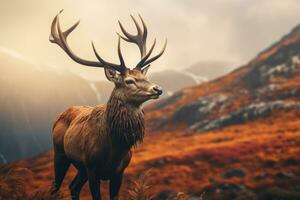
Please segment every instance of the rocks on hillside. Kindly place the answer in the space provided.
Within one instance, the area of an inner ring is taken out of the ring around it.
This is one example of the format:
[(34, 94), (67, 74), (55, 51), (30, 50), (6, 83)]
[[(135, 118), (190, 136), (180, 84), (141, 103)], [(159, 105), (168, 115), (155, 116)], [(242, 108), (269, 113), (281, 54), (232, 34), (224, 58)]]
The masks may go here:
[(300, 103), (287, 103), (283, 101), (277, 100), (279, 101), (266, 102), (254, 103), (240, 109), (239, 110), (228, 115), (222, 116), (216, 119), (212, 120), (202, 120), (190, 126), (190, 129), (202, 132), (203, 131), (213, 130), (214, 129), (224, 127), (229, 125), (238, 124), (244, 123), (250, 121), (260, 118), (269, 116), (275, 112), (280, 110), (299, 109), (300, 109)]
[(283, 47), (274, 55), (269, 58), (261, 63), (257, 63), (253, 65), (251, 71), (244, 76), (241, 77), (238, 82), (242, 82), (246, 83), (247, 88), (251, 89), (255, 89), (266, 86), (272, 83), (279, 83), (284, 81), (284, 80), (292, 77), (296, 68), (300, 66), (300, 62), (298, 53), (300, 50), (300, 45), (296, 43), (289, 46)]
[(216, 94), (208, 96), (202, 97), (197, 100), (192, 102), (192, 103), (185, 105), (177, 109), (174, 113), (174, 114), (170, 120), (174, 123), (180, 122), (184, 122), (191, 125), (198, 121), (201, 121), (205, 119), (212, 111), (218, 107), (220, 111), (229, 104), (230, 104), (232, 98), (222, 94)]
[(224, 179), (225, 178), (239, 177), (241, 178), (246, 176), (246, 174), (243, 170), (239, 169), (231, 169), (227, 171), (223, 174)]
[(162, 190), (162, 192), (161, 190), (155, 198), (155, 200), (163, 200), (176, 197), (177, 193), (176, 191), (172, 190)]
[[(300, 90), (297, 84), (297, 80), (300, 73), (300, 44), (298, 36), (300, 24), (295, 29), (269, 48), (264, 51), (246, 65), (226, 76), (207, 84), (212, 88), (212, 93), (207, 92), (206, 96), (202, 96), (194, 100), (193, 90), (206, 90), (205, 86), (190, 88), (185, 95), (185, 102), (179, 101), (183, 95), (178, 95), (179, 93), (166, 99), (159, 101), (152, 108), (162, 109), (170, 104), (177, 104), (171, 117), (165, 117), (163, 114), (157, 119), (152, 120), (155, 127), (160, 128), (172, 129), (172, 125), (178, 128), (177, 124), (183, 124), (187, 125), (189, 130), (201, 132), (221, 128), (225, 126), (243, 123), (263, 117), (269, 116), (275, 111), (295, 108), (299, 108), (299, 104), (288, 103), (284, 100), (296, 100), (300, 98)], [(225, 88), (217, 84), (227, 83)]]
[(214, 185), (213, 185), (205, 189), (204, 199), (243, 199), (252, 200), (257, 199), (255, 193), (244, 185), (242, 184), (235, 184), (226, 183), (222, 183)]
[(294, 176), (294, 174), (290, 172), (281, 171), (275, 174), (275, 176), (276, 178), (281, 179), (292, 179)]

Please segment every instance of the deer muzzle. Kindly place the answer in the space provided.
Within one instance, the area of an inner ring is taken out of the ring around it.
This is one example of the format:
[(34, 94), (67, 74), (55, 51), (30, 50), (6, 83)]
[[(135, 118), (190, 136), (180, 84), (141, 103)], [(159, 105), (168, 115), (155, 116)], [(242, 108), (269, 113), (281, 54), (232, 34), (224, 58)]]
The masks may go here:
[(152, 88), (152, 91), (154, 95), (158, 95), (158, 96), (162, 94), (163, 92), (162, 88), (160, 86), (156, 85), (155, 84)]

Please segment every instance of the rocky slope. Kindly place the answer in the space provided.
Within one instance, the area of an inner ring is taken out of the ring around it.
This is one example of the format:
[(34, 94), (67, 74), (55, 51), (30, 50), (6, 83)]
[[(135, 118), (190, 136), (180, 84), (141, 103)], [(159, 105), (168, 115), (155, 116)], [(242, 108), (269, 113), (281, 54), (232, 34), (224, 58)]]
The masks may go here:
[(297, 82), (299, 79), (300, 67), (300, 49), (298, 29), (294, 29), (290, 34), (286, 36), (278, 43), (260, 54), (246, 65), (238, 69), (226, 76), (204, 84), (184, 89), (148, 108), (149, 113), (149, 119), (152, 123), (152, 127), (157, 128), (163, 128), (174, 127), (174, 124), (182, 124), (181, 128), (202, 131), (228, 126), (234, 124), (239, 124), (259, 118), (268, 116), (280, 110), (290, 110), (299, 109), (298, 99), (300, 94)]

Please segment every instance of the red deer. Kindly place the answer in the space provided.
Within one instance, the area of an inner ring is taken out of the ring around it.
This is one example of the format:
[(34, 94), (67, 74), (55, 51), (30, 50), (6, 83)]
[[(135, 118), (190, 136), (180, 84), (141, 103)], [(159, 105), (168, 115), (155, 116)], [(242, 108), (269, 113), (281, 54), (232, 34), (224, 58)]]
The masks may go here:
[[(144, 115), (141, 105), (148, 100), (153, 99), (157, 99), (162, 93), (162, 89), (157, 85), (150, 82), (146, 77), (147, 70), (152, 62), (159, 58), (164, 53), (166, 46), (166, 41), (160, 53), (150, 58), (152, 52), (156, 43), (155, 39), (148, 53), (146, 48), (147, 28), (142, 18), (139, 16), (143, 28), (140, 27), (135, 18), (131, 16), (137, 30), (137, 34), (133, 35), (127, 32), (119, 21), (119, 25), (124, 36), (118, 34), (118, 55), (120, 64), (115, 64), (105, 61), (97, 52), (93, 43), (92, 44), (93, 50), (98, 61), (94, 61), (83, 59), (74, 54), (67, 42), (67, 37), (78, 25), (79, 21), (71, 27), (65, 31), (60, 30), (59, 13), (54, 19), (52, 23), (51, 30), (50, 41), (60, 46), (68, 55), (72, 59), (76, 62), (87, 66), (104, 68), (105, 74), (108, 80), (113, 82), (115, 86), (106, 105), (98, 105), (94, 107), (80, 106), (74, 106), (61, 113), (56, 120), (53, 126), (54, 164), (55, 179), (53, 185), (53, 193), (58, 192), (67, 171), (70, 165), (74, 165), (77, 170), (77, 174), (69, 186), (70, 191), (73, 199), (79, 199), (81, 189), (88, 180), (93, 200), (101, 200), (100, 185), (101, 180), (110, 180), (109, 189), (110, 199), (117, 200), (122, 182), (122, 178), (125, 168), (129, 165), (132, 154), (132, 148), (143, 141), (144, 133)], [(141, 58), (137, 65), (132, 69), (126, 67), (121, 51), (120, 44), (121, 39), (137, 45), (141, 54)]]

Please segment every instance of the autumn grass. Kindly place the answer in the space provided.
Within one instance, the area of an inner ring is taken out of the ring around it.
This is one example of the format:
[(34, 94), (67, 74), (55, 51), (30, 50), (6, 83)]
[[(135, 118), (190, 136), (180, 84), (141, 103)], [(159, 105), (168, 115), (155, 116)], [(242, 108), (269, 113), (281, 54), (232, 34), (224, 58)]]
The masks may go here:
[(151, 185), (148, 179), (151, 174), (151, 170), (149, 170), (145, 173), (140, 175), (138, 179), (135, 181), (131, 181), (131, 185), (128, 191), (128, 200), (153, 200), (154, 198), (154, 194), (151, 193)]
[(69, 200), (70, 198), (71, 197), (67, 197), (63, 192), (52, 193), (51, 191), (51, 187), (42, 187), (35, 191), (31, 198), (31, 199), (38, 200)]
[(23, 172), (21, 171), (26, 171), (26, 169), (22, 168), (16, 168), (11, 165), (1, 165), (0, 168), (0, 200), (8, 199), (15, 200), (27, 199), (29, 197), (28, 196), (24, 187), (26, 182), (26, 180), (19, 174)]
[[(152, 175), (151, 170), (149, 170), (144, 173), (141, 174), (137, 180), (133, 181), (131, 181), (131, 185), (128, 190), (128, 200), (155, 200), (157, 195), (158, 194), (154, 194), (152, 190), (151, 191), (152, 184), (149, 179), (150, 176)], [(189, 195), (186, 194), (182, 192), (180, 192), (175, 195), (171, 196), (170, 196), (165, 200), (186, 200), (190, 199)], [(199, 198), (199, 200), (204, 200), (204, 192)]]
[(59, 192), (54, 194), (51, 193), (51, 186), (47, 187), (48, 186), (43, 186), (38, 189), (34, 190), (30, 188), (30, 184), (28, 177), (32, 175), (31, 171), (25, 168), (21, 168), (13, 165), (12, 163), (7, 165), (0, 165), (0, 200), (65, 200), (70, 199), (65, 197), (62, 193)]

